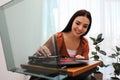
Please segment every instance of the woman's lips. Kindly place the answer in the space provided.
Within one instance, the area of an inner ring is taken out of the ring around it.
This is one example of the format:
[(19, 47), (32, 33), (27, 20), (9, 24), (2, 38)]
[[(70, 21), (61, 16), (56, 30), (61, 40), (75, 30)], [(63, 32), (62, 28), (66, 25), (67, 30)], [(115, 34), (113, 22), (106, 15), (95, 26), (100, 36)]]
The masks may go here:
[(76, 34), (80, 35), (81, 34), (83, 33), (77, 30), (76, 31), (75, 30)]

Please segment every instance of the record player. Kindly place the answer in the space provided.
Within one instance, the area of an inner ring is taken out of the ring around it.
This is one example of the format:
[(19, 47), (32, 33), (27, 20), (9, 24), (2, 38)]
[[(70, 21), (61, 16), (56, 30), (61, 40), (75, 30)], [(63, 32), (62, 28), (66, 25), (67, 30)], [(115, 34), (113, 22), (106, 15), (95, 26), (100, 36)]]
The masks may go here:
[(28, 57), (29, 61), (28, 63), (30, 64), (42, 66), (49, 67), (58, 68), (62, 68), (73, 67), (87, 65), (88, 64), (88, 60), (80, 60), (72, 58), (60, 58), (57, 56), (51, 56), (47, 57), (43, 56), (39, 57), (35, 56), (30, 56)]
[[(28, 63), (30, 64), (43, 66), (50, 67), (60, 67), (59, 60), (57, 56), (48, 56), (50, 57), (43, 56), (37, 57), (39, 56), (29, 56), (28, 59), (29, 60)], [(53, 64), (48, 64), (52, 62), (53, 62)]]

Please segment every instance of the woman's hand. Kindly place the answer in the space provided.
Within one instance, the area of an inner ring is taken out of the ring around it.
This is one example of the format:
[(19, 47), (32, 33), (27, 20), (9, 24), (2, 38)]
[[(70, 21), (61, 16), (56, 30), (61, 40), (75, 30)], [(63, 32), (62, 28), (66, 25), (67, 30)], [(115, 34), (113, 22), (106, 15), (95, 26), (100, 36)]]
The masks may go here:
[(80, 55), (76, 55), (75, 58), (78, 59), (84, 59), (86, 58)]
[(35, 55), (40, 56), (46, 56), (47, 57), (51, 55), (51, 53), (49, 49), (45, 46), (41, 46), (37, 51), (35, 54)]

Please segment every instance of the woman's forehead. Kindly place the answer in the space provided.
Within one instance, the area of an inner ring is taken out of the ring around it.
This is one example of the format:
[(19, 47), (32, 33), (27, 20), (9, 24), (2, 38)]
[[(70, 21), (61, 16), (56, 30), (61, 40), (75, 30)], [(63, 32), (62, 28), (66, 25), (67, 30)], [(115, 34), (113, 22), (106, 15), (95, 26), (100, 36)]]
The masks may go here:
[(90, 24), (90, 23), (89, 19), (85, 16), (80, 16), (76, 17), (74, 21), (77, 21), (82, 22), (86, 24)]

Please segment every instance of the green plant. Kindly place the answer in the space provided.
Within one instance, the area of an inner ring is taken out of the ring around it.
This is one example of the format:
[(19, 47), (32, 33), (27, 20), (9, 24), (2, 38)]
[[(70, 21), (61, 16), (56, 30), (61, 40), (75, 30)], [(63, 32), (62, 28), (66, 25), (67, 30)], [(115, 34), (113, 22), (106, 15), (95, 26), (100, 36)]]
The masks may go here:
[[(91, 37), (90, 38), (93, 42), (94, 48), (95, 50), (91, 52), (92, 56), (91, 58), (92, 58), (96, 61), (101, 61), (102, 62), (100, 66), (101, 67), (107, 67), (109, 65), (105, 65), (102, 60), (103, 60), (101, 56), (99, 55), (101, 54), (105, 56), (106, 56), (106, 52), (100, 48), (100, 43), (105, 39), (103, 38), (102, 37), (102, 33), (98, 34), (97, 38)], [(99, 72), (99, 67), (97, 67), (96, 72)]]
[(120, 47), (116, 46), (116, 48), (112, 50), (115, 52), (108, 57), (110, 57), (116, 59), (116, 62), (113, 62), (112, 65), (114, 69), (114, 73), (115, 77), (119, 76), (120, 74), (120, 56), (119, 58), (120, 54)]

